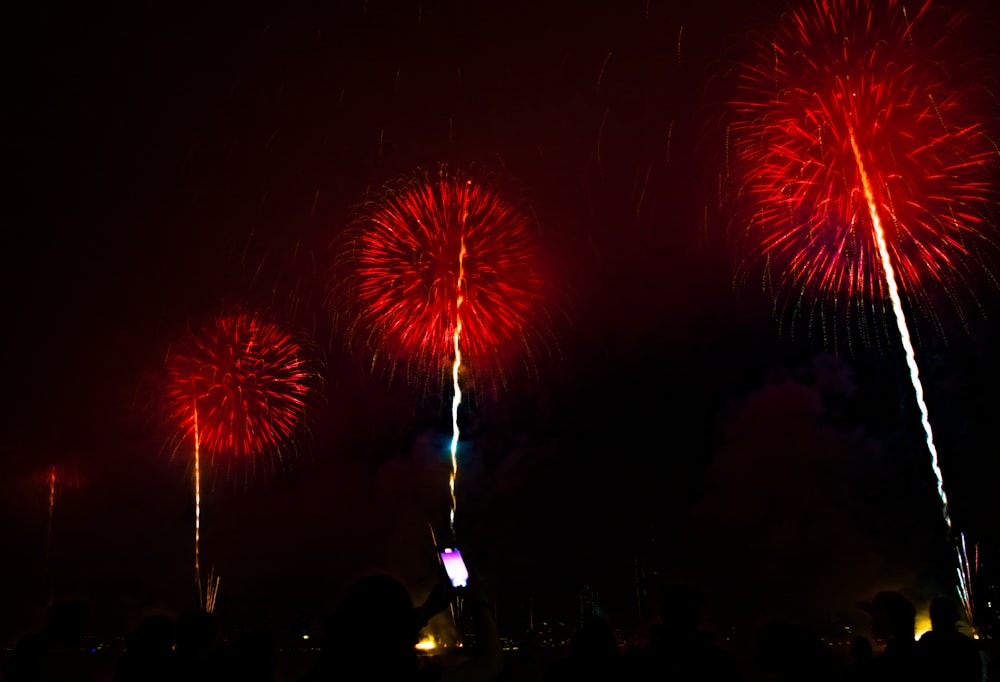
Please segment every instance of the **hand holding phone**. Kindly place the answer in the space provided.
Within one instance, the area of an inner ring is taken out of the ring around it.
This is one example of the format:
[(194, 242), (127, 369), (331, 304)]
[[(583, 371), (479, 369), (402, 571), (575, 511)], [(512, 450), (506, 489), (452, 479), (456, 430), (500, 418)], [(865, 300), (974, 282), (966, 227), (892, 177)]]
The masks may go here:
[(439, 553), (443, 565), (450, 581), (453, 587), (464, 587), (468, 584), (469, 574), (461, 554), (457, 548), (451, 548), (445, 547)]

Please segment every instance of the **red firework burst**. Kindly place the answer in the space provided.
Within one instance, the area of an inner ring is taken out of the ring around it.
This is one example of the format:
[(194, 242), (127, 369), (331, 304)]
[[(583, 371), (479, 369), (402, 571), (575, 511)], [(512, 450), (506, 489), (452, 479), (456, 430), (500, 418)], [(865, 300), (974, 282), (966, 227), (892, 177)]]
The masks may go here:
[(214, 461), (254, 465), (260, 455), (280, 453), (304, 431), (309, 404), (317, 393), (318, 374), (307, 359), (302, 345), (289, 333), (259, 314), (237, 312), (217, 317), (204, 327), (190, 334), (171, 351), (167, 361), (167, 395), (169, 415), (179, 429), (178, 437), (191, 444), (197, 436), (199, 447)]
[(360, 306), (358, 325), (377, 355), (382, 354), (391, 364), (406, 363), (408, 377), (422, 380), (445, 371), (454, 359), (456, 328), (460, 320), (459, 346), (463, 359), (479, 376), (501, 376), (506, 361), (514, 352), (531, 353), (532, 342), (540, 338), (543, 285), (537, 271), (537, 250), (530, 215), (481, 181), (441, 169), (436, 177), (422, 170), (383, 189), (378, 198), (367, 204), (351, 232), (352, 243), (343, 255), (349, 260), (352, 296)]
[(752, 244), (747, 265), (765, 264), (766, 279), (776, 273), (778, 289), (798, 292), (797, 305), (818, 298), (852, 304), (837, 311), (865, 327), (868, 311), (885, 304), (887, 293), (862, 177), (865, 168), (900, 285), (910, 302), (938, 324), (929, 289), (944, 291), (964, 317), (962, 302), (970, 299), (971, 281), (983, 270), (994, 223), (993, 207), (997, 149), (986, 132), (993, 107), (983, 99), (986, 89), (976, 86), (973, 61), (962, 57), (961, 16), (933, 10), (929, 1), (910, 13), (900, 0), (813, 0), (785, 13), (773, 38), (756, 43), (753, 56), (737, 68), (740, 96), (730, 103), (736, 119), (729, 126), (730, 183), (742, 208), (740, 225)]

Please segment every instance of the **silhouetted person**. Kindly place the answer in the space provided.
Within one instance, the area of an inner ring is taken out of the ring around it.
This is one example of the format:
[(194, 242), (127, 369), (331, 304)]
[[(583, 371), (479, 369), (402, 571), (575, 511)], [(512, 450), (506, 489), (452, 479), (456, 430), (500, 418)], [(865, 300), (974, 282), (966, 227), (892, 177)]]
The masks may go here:
[(660, 597), (661, 622), (650, 627), (646, 655), (646, 673), (649, 679), (665, 679), (674, 682), (730, 682), (743, 680), (742, 672), (734, 656), (715, 642), (712, 634), (698, 629), (702, 603), (701, 597), (694, 588), (684, 585), (669, 585), (661, 588)]
[(566, 682), (580, 680), (593, 680), (597, 682), (621, 679), (621, 661), (615, 636), (610, 623), (603, 617), (592, 615), (584, 620), (580, 627), (571, 638), (568, 655), (564, 658), (557, 660), (550, 665), (544, 676), (545, 682)]
[(203, 611), (193, 611), (182, 614), (176, 622), (175, 679), (187, 682), (215, 681), (221, 678), (224, 668), (224, 651), (216, 620), (213, 614)]
[(334, 613), (328, 618), (324, 630), (319, 661), (316, 668), (304, 679), (309, 681), (370, 678), (369, 679), (415, 680), (419, 667), (415, 646), (419, 629), (410, 596), (404, 586), (389, 576), (377, 575), (363, 578), (350, 588)]
[(621, 679), (631, 682), (641, 680), (645, 669), (646, 653), (639, 645), (628, 645), (621, 657)]
[(941, 596), (933, 600), (930, 609), (932, 630), (923, 634), (916, 645), (920, 667), (921, 681), (926, 682), (982, 682), (982, 664), (978, 645), (976, 641), (962, 633), (955, 627), (960, 618), (956, 602), (949, 597)]
[(126, 637), (125, 649), (116, 662), (113, 682), (167, 682), (175, 679), (174, 663), (175, 623), (170, 617), (163, 615), (152, 615), (140, 622), (135, 632)]
[(266, 630), (253, 630), (239, 636), (228, 650), (226, 672), (224, 679), (227, 682), (275, 682), (277, 669), (277, 651), (275, 639), (272, 633)]
[(361, 579), (349, 589), (339, 606), (328, 620), (324, 629), (320, 658), (316, 668), (303, 678), (303, 682), (358, 679), (463, 682), (468, 679), (489, 682), (498, 678), (502, 664), (502, 652), (491, 609), (473, 590), (473, 582), (465, 589), (464, 609), (471, 613), (483, 650), (460, 665), (448, 667), (436, 665), (421, 668), (415, 647), (420, 630), (431, 616), (447, 607), (449, 598), (454, 594), (450, 585), (434, 591), (426, 604), (415, 608), (406, 588), (391, 576), (373, 575)]
[(803, 627), (775, 622), (763, 628), (754, 652), (754, 663), (759, 670), (771, 674), (776, 682), (835, 682), (840, 676), (839, 665), (821, 640)]
[(915, 609), (912, 603), (898, 592), (884, 591), (876, 594), (872, 601), (858, 605), (871, 615), (871, 634), (874, 639), (886, 643), (883, 652), (873, 658), (871, 666), (871, 679), (880, 682), (913, 682), (919, 670), (916, 660), (915, 633)]
[(5, 682), (86, 682), (92, 679), (81, 638), (89, 621), (89, 610), (85, 603), (73, 601), (55, 605), (49, 612), (47, 624), (41, 631), (24, 636), (13, 651), (7, 665), (4, 678)]
[(855, 636), (851, 642), (851, 649), (852, 662), (865, 664), (872, 659), (874, 654), (871, 642), (866, 636)]
[(842, 679), (846, 682), (866, 682), (872, 679), (872, 663), (874, 655), (871, 642), (866, 636), (855, 636), (851, 642), (851, 662), (846, 666)]

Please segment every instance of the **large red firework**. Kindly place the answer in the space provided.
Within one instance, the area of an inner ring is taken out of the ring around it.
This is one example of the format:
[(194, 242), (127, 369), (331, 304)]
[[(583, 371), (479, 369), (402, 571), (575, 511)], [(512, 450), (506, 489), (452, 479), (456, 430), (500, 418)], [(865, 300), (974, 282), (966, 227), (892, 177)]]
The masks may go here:
[(179, 438), (188, 443), (195, 443), (214, 461), (253, 466), (259, 456), (281, 454), (305, 430), (307, 412), (317, 391), (318, 373), (309, 361), (301, 343), (275, 323), (260, 314), (238, 311), (215, 318), (202, 328), (191, 333), (173, 348), (167, 360), (167, 396), (170, 416), (179, 430)]
[[(865, 325), (873, 309), (884, 309), (887, 293), (871, 218), (873, 209), (880, 215), (891, 260), (908, 301), (936, 322), (933, 288), (945, 294), (960, 310), (970, 298), (971, 283), (982, 271), (994, 221), (993, 205), (998, 153), (988, 134), (988, 118), (995, 108), (986, 102), (974, 61), (962, 56), (968, 43), (959, 30), (964, 18), (950, 11), (936, 11), (928, 1), (911, 8), (898, 0), (809, 0), (786, 12), (773, 35), (756, 43), (753, 55), (737, 68), (740, 95), (730, 104), (735, 117), (728, 130), (729, 181), (742, 208), (739, 227), (751, 241), (749, 265), (763, 264), (779, 290), (793, 290), (795, 306), (817, 300), (832, 301), (853, 324)], [(868, 206), (863, 180), (867, 173), (874, 205)]]
[(349, 260), (353, 297), (360, 306), (357, 325), (373, 349), (391, 364), (405, 363), (410, 377), (419, 380), (443, 376), (455, 359), (456, 328), (460, 321), (459, 348), (465, 365), (492, 383), (513, 354), (531, 352), (533, 343), (541, 337), (543, 288), (537, 262), (538, 252), (531, 217), (527, 212), (480, 180), (442, 169), (436, 175), (422, 170), (388, 186), (364, 208), (351, 233), (353, 241), (342, 255)]

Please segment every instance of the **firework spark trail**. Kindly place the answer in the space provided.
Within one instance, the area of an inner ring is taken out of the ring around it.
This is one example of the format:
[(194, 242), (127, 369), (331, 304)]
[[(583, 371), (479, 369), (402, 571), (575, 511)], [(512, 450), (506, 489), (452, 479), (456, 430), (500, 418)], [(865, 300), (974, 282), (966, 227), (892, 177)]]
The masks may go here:
[(903, 346), (912, 384), (921, 415), (921, 419), (931, 460), (932, 469), (936, 478), (937, 491), (941, 501), (941, 510), (950, 534), (952, 525), (948, 509), (948, 502), (943, 483), (943, 478), (939, 463), (928, 412), (914, 350), (905, 318), (894, 269), (890, 256), (874, 192), (853, 130), (849, 124), (850, 141), (856, 162), (871, 220), (878, 251), (896, 322)]
[(216, 601), (221, 579), (215, 574), (214, 569), (209, 572), (207, 588), (204, 599), (204, 610), (208, 613), (214, 612)]
[(464, 298), (462, 290), (464, 285), (464, 263), (467, 253), (463, 237), (461, 244), (458, 260), (458, 276), (456, 286), (457, 292), (455, 314), (454, 349), (454, 359), (452, 372), (453, 384), (452, 415), (452, 437), (450, 450), (452, 469), (449, 480), (449, 485), (452, 504), (449, 519), (450, 528), (454, 538), (454, 523), (457, 506), (457, 500), (455, 490), (458, 466), (457, 459), (457, 451), (460, 434), (458, 420), (458, 412), (462, 397), (462, 393), (459, 378), (462, 361), (460, 343), (462, 328), (461, 308)]
[(50, 469), (48, 476), (49, 489), (48, 506), (48, 519), (45, 550), (45, 556), (46, 566), (49, 562), (51, 553), (51, 545), (54, 515), (54, 509), (57, 473), (56, 468), (54, 464)]
[(194, 539), (194, 566), (196, 582), (198, 593), (198, 602), (205, 612), (210, 613), (214, 611), (220, 578), (214, 575), (214, 571), (210, 572), (208, 579), (207, 592), (203, 591), (202, 579), (200, 569), (200, 525), (201, 497), (200, 438), (198, 420), (197, 395), (193, 399), (193, 409), (192, 414), (194, 442), (194, 455), (193, 459), (194, 467), (195, 516)]
[(974, 625), (974, 611), (972, 597), (972, 593), (973, 571), (968, 558), (965, 534), (961, 533), (959, 537), (960, 542), (956, 545), (956, 549), (959, 559), (959, 565), (957, 569), (959, 589), (958, 589), (968, 623)]
[[(937, 492), (940, 499), (942, 515), (950, 535), (952, 524), (948, 507), (948, 503), (929, 416), (914, 350), (905, 317), (895, 272), (891, 260), (874, 192), (853, 129), (848, 125), (851, 146), (856, 162), (870, 217), (893, 312), (904, 350), (911, 382), (921, 415), (921, 420), (936, 482)], [(958, 591), (970, 625), (973, 621), (969, 585), (967, 580), (968, 564), (965, 553), (963, 533), (960, 546), (955, 546), (959, 565), (957, 569)]]
[(194, 549), (194, 565), (199, 605), (203, 604), (203, 598), (200, 568), (200, 463), (200, 438), (198, 420), (197, 395), (196, 391), (193, 400), (192, 413), (194, 444), (194, 482), (195, 504)]
[(48, 473), (48, 517), (45, 548), (45, 568), (48, 585), (48, 603), (50, 607), (53, 604), (54, 596), (52, 571), (51, 566), (51, 549), (54, 518), (54, 509), (56, 489), (57, 473), (57, 468), (53, 464)]
[(47, 519), (44, 543), (44, 553), (43, 564), (47, 582), (48, 602), (51, 607), (54, 598), (53, 585), (52, 551), (54, 532), (54, 513), (57, 496), (63, 491), (73, 488), (77, 488), (83, 485), (84, 480), (79, 471), (72, 467), (54, 464), (47, 466), (38, 473), (36, 479), (45, 486), (47, 502)]

